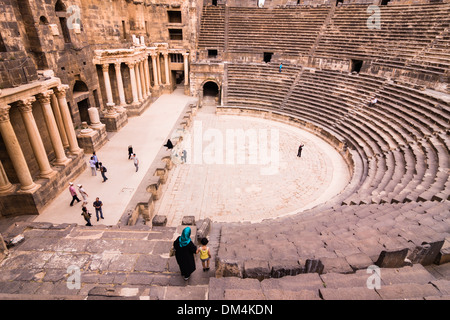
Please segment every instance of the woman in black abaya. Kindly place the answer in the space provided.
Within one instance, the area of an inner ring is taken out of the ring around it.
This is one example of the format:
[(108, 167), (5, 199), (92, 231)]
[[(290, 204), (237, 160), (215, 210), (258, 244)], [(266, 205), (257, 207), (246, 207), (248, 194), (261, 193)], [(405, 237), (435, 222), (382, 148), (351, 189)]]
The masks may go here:
[(188, 280), (192, 272), (196, 270), (194, 255), (197, 249), (190, 239), (191, 231), (190, 227), (186, 227), (182, 232), (181, 236), (176, 239), (173, 244), (175, 250), (175, 254), (176, 260), (180, 268), (181, 273), (185, 280)]

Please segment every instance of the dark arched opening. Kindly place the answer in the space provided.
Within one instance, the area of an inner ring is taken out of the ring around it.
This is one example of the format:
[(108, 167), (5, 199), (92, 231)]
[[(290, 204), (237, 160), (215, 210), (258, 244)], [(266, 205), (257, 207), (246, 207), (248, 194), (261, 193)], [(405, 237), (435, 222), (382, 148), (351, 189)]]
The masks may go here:
[(219, 93), (219, 88), (218, 86), (215, 82), (211, 81), (207, 81), (203, 86), (203, 95), (204, 97), (208, 96), (213, 97), (217, 97)]

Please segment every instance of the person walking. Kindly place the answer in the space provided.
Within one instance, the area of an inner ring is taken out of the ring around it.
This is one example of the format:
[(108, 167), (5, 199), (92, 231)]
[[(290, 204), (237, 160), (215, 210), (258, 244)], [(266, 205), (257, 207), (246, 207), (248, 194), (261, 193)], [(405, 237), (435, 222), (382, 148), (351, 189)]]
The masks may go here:
[(92, 155), (89, 161), (90, 166), (91, 170), (92, 176), (96, 176), (97, 175), (96, 173), (97, 167), (96, 167), (97, 165), (95, 161), (93, 156)]
[(301, 157), (302, 150), (304, 146), (304, 144), (300, 144), (299, 149), (298, 147), (298, 152), (297, 157)]
[(93, 204), (96, 213), (97, 221), (99, 221), (99, 212), (100, 214), (100, 218), (103, 219), (104, 219), (102, 209), (103, 204), (102, 201), (99, 200), (99, 197), (97, 197), (95, 202)]
[(133, 149), (132, 145), (129, 145), (128, 148), (128, 155), (129, 155), (128, 159), (130, 160), (134, 152), (133, 153)]
[(211, 255), (209, 247), (207, 246), (208, 242), (209, 242), (207, 238), (202, 238), (201, 241), (202, 246), (201, 246), (198, 248), (196, 253), (200, 253), (200, 259), (202, 263), (203, 271), (209, 271), (210, 269), (209, 265), (211, 257)]
[(86, 226), (92, 226), (91, 222), (90, 221), (91, 215), (88, 211), (87, 208), (83, 206), (82, 208), (82, 212), (81, 214), (84, 218), (87, 223)]
[(80, 193), (83, 199), (83, 201), (82, 206), (84, 207), (86, 206), (88, 202), (87, 199), (88, 195), (82, 186), (82, 184), (78, 184), (77, 187), (78, 185), (78, 190)]
[(75, 201), (76, 199), (77, 203), (81, 201), (77, 196), (77, 194), (72, 182), (69, 182), (69, 191), (72, 197), (72, 202), (71, 200), (70, 206), (73, 206), (74, 201)]
[(196, 246), (193, 244), (190, 238), (191, 234), (191, 227), (186, 227), (182, 232), (181, 236), (177, 237), (173, 244), (173, 247), (175, 251), (175, 257), (180, 269), (181, 274), (184, 278), (184, 280), (188, 280), (192, 272), (194, 272), (196, 268), (195, 263), (194, 255), (197, 250)]
[(133, 159), (134, 165), (136, 169), (136, 172), (138, 172), (139, 166), (139, 160), (136, 155), (137, 154), (133, 154)]
[(106, 182), (108, 179), (105, 174), (107, 171), (106, 167), (103, 166), (102, 162), (99, 162), (99, 166), (100, 170), (103, 180), (102, 182)]

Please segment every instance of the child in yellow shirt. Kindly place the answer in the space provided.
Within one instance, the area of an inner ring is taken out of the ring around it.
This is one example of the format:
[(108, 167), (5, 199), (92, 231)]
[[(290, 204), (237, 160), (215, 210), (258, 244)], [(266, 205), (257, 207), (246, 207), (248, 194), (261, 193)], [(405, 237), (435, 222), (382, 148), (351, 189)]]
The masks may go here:
[(202, 238), (201, 241), (202, 246), (201, 246), (198, 248), (196, 254), (200, 253), (200, 258), (202, 262), (203, 270), (203, 271), (207, 271), (210, 269), (209, 266), (209, 261), (211, 257), (210, 250), (208, 246), (207, 247), (208, 241), (206, 238)]

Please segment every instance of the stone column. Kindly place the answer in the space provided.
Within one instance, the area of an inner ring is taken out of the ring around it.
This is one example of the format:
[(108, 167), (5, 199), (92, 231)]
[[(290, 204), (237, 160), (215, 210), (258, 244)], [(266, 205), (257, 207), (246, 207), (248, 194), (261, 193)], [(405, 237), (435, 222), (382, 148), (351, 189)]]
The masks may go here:
[(183, 53), (184, 61), (184, 71), (185, 81), (185, 85), (186, 87), (189, 83), (189, 77), (188, 60), (189, 54), (190, 53), (187, 52)]
[(103, 64), (102, 66), (104, 81), (107, 98), (107, 103), (112, 104), (114, 104), (112, 93), (111, 85), (109, 75), (109, 64)]
[(159, 87), (158, 78), (157, 62), (156, 57), (156, 53), (151, 53), (152, 63), (153, 74), (154, 82), (154, 88), (157, 89)]
[(3, 193), (7, 193), (13, 191), (14, 189), (13, 185), (9, 181), (3, 166), (1, 160), (0, 162), (0, 194)]
[(74, 129), (70, 112), (66, 99), (66, 91), (70, 87), (67, 85), (61, 85), (56, 88), (55, 94), (56, 94), (61, 114), (68, 140), (69, 144), (69, 151), (74, 154), (78, 154), (82, 152), (82, 149), (79, 148), (77, 139), (76, 134)]
[(44, 145), (32, 112), (32, 103), (37, 100), (34, 96), (30, 98), (18, 101), (19, 109), (27, 132), (30, 143), (32, 148), (40, 170), (40, 177), (48, 179), (56, 173), (51, 167), (48, 159)]
[(150, 76), (149, 65), (148, 60), (148, 56), (146, 56), (144, 60), (144, 67), (146, 83), (146, 90), (149, 96), (151, 94), (150, 89), (151, 89)]
[(63, 144), (59, 134), (57, 124), (54, 116), (52, 110), (51, 103), (50, 103), (53, 92), (52, 90), (48, 90), (38, 95), (38, 98), (42, 108), (45, 121), (47, 125), (48, 130), (51, 142), (56, 156), (55, 165), (65, 165), (71, 161), (66, 157), (64, 150)]
[(158, 80), (158, 85), (162, 85), (161, 67), (160, 56), (160, 55), (158, 52), (157, 59), (157, 64)]
[(144, 62), (145, 61), (141, 60), (138, 65), (139, 65), (139, 69), (140, 79), (142, 91), (143, 99), (145, 100), (147, 97), (148, 96), (147, 91), (145, 77), (144, 66)]
[(56, 95), (54, 94), (52, 95), (51, 96), (51, 104), (52, 108), (58, 128), (60, 137), (64, 148), (68, 148), (69, 147), (69, 143), (67, 137), (64, 124), (62, 118), (61, 113)]
[(118, 86), (118, 90), (119, 96), (120, 106), (125, 106), (126, 104), (124, 89), (122, 77), (121, 72), (121, 62), (114, 63), (116, 76)]
[(100, 120), (98, 109), (94, 107), (90, 107), (88, 110), (89, 117), (91, 124), (91, 128), (96, 129), (100, 129), (104, 127), (104, 124), (101, 123)]
[(139, 62), (136, 62), (135, 67), (135, 71), (137, 87), (138, 96), (139, 102), (141, 102), (143, 101), (142, 88), (140, 78)]
[(1, 134), (7, 150), (9, 156), (18, 178), (21, 185), (20, 190), (26, 192), (32, 192), (39, 187), (33, 180), (18, 140), (10, 121), (9, 114), (10, 105), (0, 107), (0, 134)]
[(165, 74), (166, 85), (170, 85), (170, 78), (169, 69), (168, 52), (165, 52), (163, 53), (164, 57), (165, 73)]
[(135, 62), (128, 62), (126, 63), (129, 68), (130, 72), (130, 78), (132, 90), (133, 102), (131, 103), (135, 104), (139, 104), (138, 98), (138, 94), (136, 81), (135, 66)]

